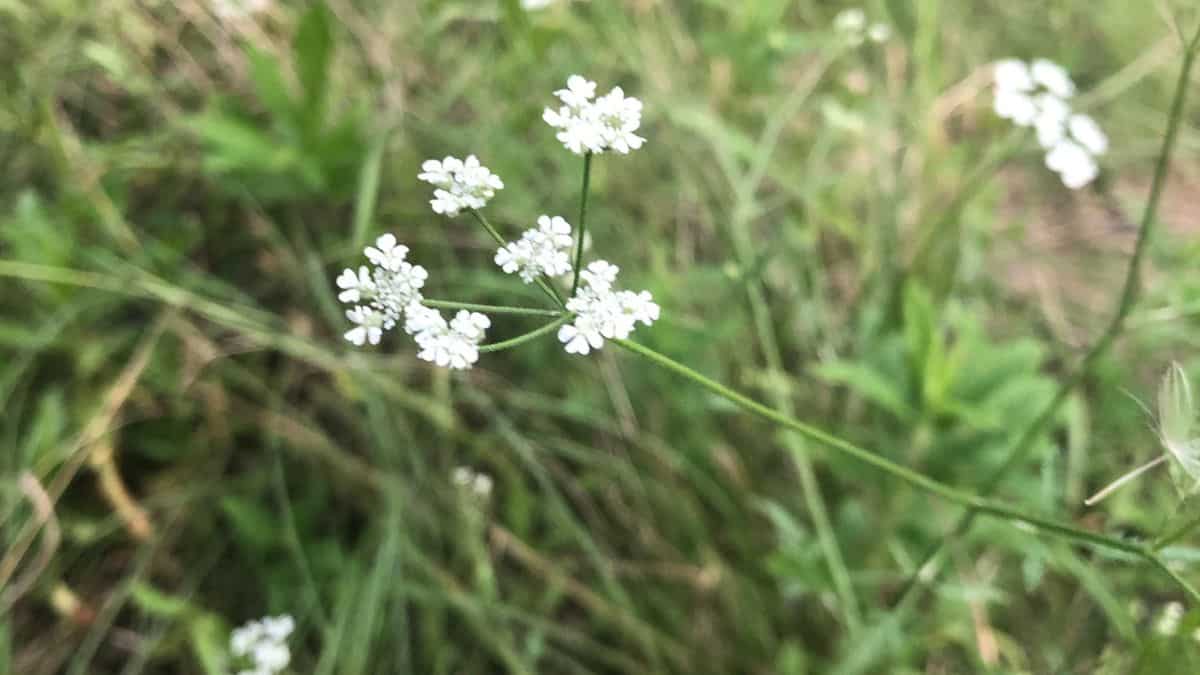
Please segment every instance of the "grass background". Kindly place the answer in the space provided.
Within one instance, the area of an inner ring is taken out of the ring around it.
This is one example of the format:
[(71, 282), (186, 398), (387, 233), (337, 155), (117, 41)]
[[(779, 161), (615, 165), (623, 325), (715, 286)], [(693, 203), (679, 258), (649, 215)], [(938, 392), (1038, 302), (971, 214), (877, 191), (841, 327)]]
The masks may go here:
[[(944, 481), (977, 490), (1111, 315), (1146, 193), (1180, 56), (1168, 17), (1188, 21), (1187, 3), (896, 0), (866, 8), (895, 32), (890, 43), (847, 49), (830, 30), (839, 2), (635, 0), (569, 3), (526, 15), (516, 2), (327, 0), (326, 9), (281, 2), (252, 19), (221, 20), (200, 0), (0, 0), (0, 352), (0, 673), (223, 673), (228, 629), (271, 612), (297, 616), (292, 673), (1188, 673), (1200, 660), (1189, 614), (1175, 639), (1156, 634), (1153, 624), (1178, 593), (1150, 569), (985, 519), (960, 539), (910, 611), (890, 609), (920, 555), (943, 536), (959, 512), (846, 460), (802, 443), (612, 348), (581, 360), (548, 339), (490, 356), (461, 376), (427, 368), (400, 339), (380, 350), (349, 350), (331, 279), (374, 235), (391, 230), (431, 272), (429, 296), (479, 302), (540, 304), (540, 295), (494, 270), (490, 240), (468, 219), (435, 217), (415, 176), (423, 158), (475, 153), (507, 183), (487, 213), (509, 235), (542, 214), (575, 214), (582, 162), (561, 149), (539, 116), (567, 75), (579, 72), (645, 101), (644, 150), (595, 161), (589, 219), (596, 254), (621, 265), (626, 287), (651, 289), (665, 317), (637, 339), (757, 397)], [(1173, 358), (1193, 367), (1200, 286), (1194, 275), (1200, 113), (1187, 112), (1140, 303), (1116, 349), (1073, 396), (1031, 461), (1002, 485), (1000, 496), (1097, 530), (1152, 537), (1191, 512), (1161, 470), (1091, 509), (1081, 506), (1086, 494), (1159, 452), (1148, 413), (1158, 378)], [(1009, 55), (1064, 63), (1113, 142), (1099, 183), (1077, 194), (1064, 190), (1028, 138), (1013, 157), (980, 172), (1014, 137), (990, 112), (989, 62)], [(482, 505), (458, 491), (448, 477), (461, 464), (492, 474), (496, 492)], [(495, 340), (533, 327), (528, 319), (496, 318)], [(1189, 537), (1170, 550), (1183, 572), (1200, 554)], [(834, 548), (843, 560), (840, 580), (825, 557)]]

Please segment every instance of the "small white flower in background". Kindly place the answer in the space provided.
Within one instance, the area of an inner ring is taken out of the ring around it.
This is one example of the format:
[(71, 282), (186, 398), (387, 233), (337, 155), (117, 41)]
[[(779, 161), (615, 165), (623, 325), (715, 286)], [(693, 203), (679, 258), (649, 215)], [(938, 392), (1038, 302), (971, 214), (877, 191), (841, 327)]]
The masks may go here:
[(1093, 154), (1098, 156), (1104, 154), (1108, 148), (1108, 139), (1094, 119), (1084, 114), (1075, 114), (1070, 117), (1068, 125), (1071, 136)]
[(453, 216), (464, 210), (481, 209), (504, 185), (501, 179), (480, 163), (473, 154), (462, 160), (449, 156), (440, 161), (433, 159), (424, 162), (418, 178), (435, 186), (434, 198), (430, 203), (435, 213)]
[(834, 20), (834, 27), (845, 39), (848, 44), (855, 46), (862, 44), (864, 32), (866, 25), (866, 14), (861, 8), (848, 8), (838, 13)]
[(840, 12), (835, 16), (833, 24), (835, 30), (846, 45), (852, 47), (858, 47), (868, 40), (875, 43), (883, 43), (890, 39), (892, 31), (888, 24), (876, 22), (868, 25), (866, 13), (860, 8), (849, 8)]
[(1183, 605), (1175, 600), (1166, 604), (1163, 609), (1155, 624), (1155, 631), (1164, 636), (1174, 636), (1178, 631), (1179, 625), (1185, 612)]
[(1098, 166), (1092, 156), (1085, 148), (1070, 140), (1063, 140), (1049, 150), (1045, 157), (1046, 166), (1059, 174), (1064, 185), (1071, 189), (1078, 189), (1090, 183), (1098, 174)]
[(286, 641), (296, 627), (291, 616), (283, 615), (276, 617), (266, 617), (257, 621), (251, 621), (233, 631), (230, 638), (230, 652), (236, 657), (252, 664), (252, 668), (240, 670), (237, 675), (277, 675), (289, 665), (291, 655)]
[(265, 11), (270, 8), (273, 0), (212, 0), (211, 7), (215, 15), (221, 19), (233, 21), (240, 20)]
[(1087, 115), (1073, 114), (1069, 100), (1076, 93), (1076, 87), (1065, 68), (1046, 59), (1038, 59), (1029, 64), (1013, 58), (997, 61), (993, 69), (995, 87), (994, 110), (997, 115), (1021, 127), (1033, 127), (1039, 144), (1046, 150), (1045, 165), (1059, 174), (1064, 185), (1071, 189), (1080, 189), (1094, 180), (1100, 174), (1096, 158), (1107, 151), (1108, 139), (1095, 121)]
[(570, 255), (574, 240), (571, 235), (571, 226), (566, 220), (558, 216), (541, 215), (537, 221), (538, 227), (524, 232), (519, 240), (507, 244), (499, 249), (494, 258), (495, 262), (507, 274), (517, 273), (526, 284), (531, 283), (541, 274), (552, 278), (570, 273), (572, 269)]
[(638, 322), (648, 326), (660, 317), (660, 309), (648, 291), (634, 292), (613, 290), (619, 268), (603, 260), (591, 262), (580, 276), (582, 283), (578, 294), (567, 302), (567, 310), (575, 314), (575, 320), (559, 329), (558, 338), (568, 353), (585, 355), (593, 350), (602, 348), (606, 339), (625, 339), (631, 334)]
[(555, 4), (556, 0), (521, 0), (521, 5), (524, 10), (540, 10)]
[(452, 477), (453, 481), (458, 487), (468, 491), (474, 496), (481, 499), (487, 499), (491, 494), (493, 487), (493, 481), (491, 477), (483, 473), (475, 471), (469, 467), (459, 466), (453, 472)]
[(610, 150), (625, 154), (642, 146), (646, 140), (635, 133), (640, 128), (643, 105), (639, 99), (625, 96), (621, 87), (614, 87), (609, 93), (597, 98), (595, 94), (596, 84), (578, 75), (568, 77), (567, 87), (553, 92), (562, 104), (558, 109), (546, 108), (543, 113), (543, 120), (558, 131), (556, 137), (567, 149), (576, 154), (592, 153), (597, 154)]
[(1033, 80), (1044, 87), (1051, 93), (1060, 98), (1066, 99), (1074, 96), (1076, 90), (1075, 85), (1065, 68), (1046, 59), (1037, 59), (1032, 62), (1031, 71)]
[(867, 33), (868, 37), (872, 42), (881, 43), (888, 41), (891, 36), (891, 28), (888, 24), (880, 23), (874, 23), (869, 29)]

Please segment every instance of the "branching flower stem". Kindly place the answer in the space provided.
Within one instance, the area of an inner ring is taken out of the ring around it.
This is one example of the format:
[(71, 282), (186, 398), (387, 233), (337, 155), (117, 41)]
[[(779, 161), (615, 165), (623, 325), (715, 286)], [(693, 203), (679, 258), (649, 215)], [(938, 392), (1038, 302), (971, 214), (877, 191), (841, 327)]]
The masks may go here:
[(831, 449), (858, 460), (931, 495), (993, 517), (1025, 524), (1061, 538), (1136, 556), (1167, 572), (1199, 604), (1200, 593), (1172, 572), (1152, 548), (1136, 542), (1115, 538), (1041, 516), (1025, 512), (1011, 506), (949, 486), (824, 431), (779, 412), (699, 373), (693, 369), (641, 344), (627, 340), (617, 339), (615, 343), (663, 368), (683, 377), (695, 384), (766, 420), (802, 435)]
[[(508, 242), (492, 225), (481, 212), (475, 209), (471, 209), (470, 212), (478, 222), (500, 247), (506, 246)], [(535, 280), (539, 287), (558, 307), (565, 308), (565, 301), (557, 289), (544, 278), (539, 278)]]
[[(1186, 45), (1168, 120), (1168, 124), (1156, 165), (1149, 196), (1139, 226), (1139, 232), (1115, 314), (1108, 326), (1084, 357), (1075, 371), (1061, 384), (1054, 397), (1018, 438), (1000, 468), (983, 487), (980, 494), (991, 495), (1014, 469), (1024, 463), (1038, 439), (1042, 437), (1075, 387), (1087, 378), (1121, 333), (1128, 316), (1135, 305), (1140, 288), (1141, 269), (1150, 238), (1153, 233), (1159, 204), (1164, 187), (1183, 112), (1192, 69), (1200, 42), (1200, 28)], [(918, 578), (929, 564), (939, 555), (947, 542), (955, 541), (971, 528), (977, 509), (970, 509), (960, 518), (953, 529), (928, 551), (907, 580), (896, 601), (899, 606), (917, 584)]]
[(426, 298), (421, 303), (431, 308), (457, 310), (461, 309), (492, 314), (506, 314), (551, 317), (559, 317), (564, 313), (560, 310), (520, 307), (516, 306), (483, 304), (431, 299)]
[(578, 231), (576, 242), (573, 268), (574, 272), (571, 289), (572, 298), (577, 291), (582, 265), (582, 259), (586, 229), (586, 221), (592, 159), (593, 153), (589, 152), (584, 155), (583, 172), (579, 219), (577, 225)]
[(479, 346), (479, 352), (484, 353), (501, 351), (519, 346), (523, 344), (555, 331), (561, 326), (572, 321), (576, 316), (572, 313), (568, 313), (532, 331), (504, 341)]

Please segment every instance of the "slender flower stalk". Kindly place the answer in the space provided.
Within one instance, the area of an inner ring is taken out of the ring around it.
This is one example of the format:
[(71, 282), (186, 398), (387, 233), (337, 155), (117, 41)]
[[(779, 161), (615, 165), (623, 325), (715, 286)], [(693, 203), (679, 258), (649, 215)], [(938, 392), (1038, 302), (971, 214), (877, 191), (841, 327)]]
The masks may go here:
[(494, 305), (431, 299), (426, 298), (421, 303), (426, 306), (439, 309), (466, 310), (495, 314), (506, 314), (551, 317), (561, 317), (563, 312), (559, 310), (544, 309), (502, 305)]
[(525, 334), (500, 342), (483, 345), (479, 347), (480, 353), (498, 352), (516, 347), (551, 333), (575, 318), (573, 314), (564, 314), (559, 318)]
[(578, 230), (575, 243), (574, 272), (570, 295), (574, 296), (577, 292), (580, 275), (583, 251), (586, 234), (586, 221), (590, 179), (591, 165), (593, 153), (587, 152), (584, 156), (582, 185), (579, 220), (577, 224)]
[(975, 512), (1028, 525), (1061, 538), (1139, 557), (1167, 572), (1199, 604), (1200, 592), (1171, 571), (1152, 548), (1136, 542), (1120, 539), (1083, 529), (1045, 517), (1025, 512), (1014, 507), (952, 487), (851, 443), (819, 428), (794, 419), (701, 374), (693, 369), (639, 343), (618, 339), (616, 343), (627, 350), (650, 361), (656, 365), (681, 376), (695, 384), (766, 420), (802, 435), (844, 455), (854, 458), (938, 498), (970, 508)]

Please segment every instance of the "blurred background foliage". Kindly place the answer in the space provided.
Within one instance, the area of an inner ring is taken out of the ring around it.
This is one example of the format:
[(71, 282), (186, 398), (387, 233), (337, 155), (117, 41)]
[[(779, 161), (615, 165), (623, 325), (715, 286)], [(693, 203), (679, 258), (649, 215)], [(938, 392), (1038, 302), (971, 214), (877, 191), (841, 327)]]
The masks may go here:
[[(554, 89), (577, 71), (646, 101), (643, 151), (596, 161), (590, 219), (596, 253), (622, 266), (629, 287), (652, 289), (665, 319), (636, 337), (702, 371), (943, 481), (978, 490), (1111, 314), (1163, 129), (1180, 50), (1168, 21), (1189, 4), (1119, 0), (889, 0), (864, 9), (893, 30), (887, 43), (849, 47), (830, 27), (844, 4), (812, 0), (591, 0), (526, 11), (517, 0), (269, 2), (258, 14), (223, 15), (207, 0), (0, 0), (0, 471), (0, 673), (222, 673), (228, 628), (271, 612), (296, 615), (293, 673), (1195, 673), (1200, 611), (1185, 615), (1173, 637), (1154, 628), (1176, 591), (1148, 569), (984, 519), (951, 548), (940, 578), (922, 586), (915, 611), (892, 612), (895, 596), (923, 552), (942, 538), (959, 511), (793, 439), (609, 348), (593, 359), (569, 358), (552, 339), (486, 357), (473, 372), (450, 376), (416, 360), (409, 346), (348, 350), (331, 279), (374, 235), (391, 230), (431, 272), (430, 295), (478, 302), (539, 303), (538, 293), (496, 273), (489, 240), (468, 218), (436, 218), (415, 175), (425, 158), (475, 153), (507, 183), (488, 213), (510, 235), (542, 214), (574, 214), (581, 169), (539, 118)], [(1195, 212), (1200, 188), (1200, 112), (1186, 115), (1142, 300), (1117, 348), (1075, 393), (1032, 459), (1002, 486), (1001, 496), (1098, 530), (1152, 536), (1188, 513), (1164, 472), (1152, 473), (1091, 510), (1081, 504), (1090, 492), (1160, 451), (1143, 406), (1172, 358), (1194, 372), (1200, 309)], [(1004, 57), (1047, 57), (1067, 66), (1114, 143), (1098, 185), (1071, 194), (1042, 165), (1035, 147), (974, 182), (970, 178), (1010, 133), (991, 113), (988, 63)], [(808, 504), (824, 502), (854, 601), (837, 592)], [(459, 464), (492, 474), (496, 489), (486, 502), (465, 495), (449, 478)], [(1184, 573), (1200, 556), (1191, 536), (1170, 549)], [(819, 494), (805, 496), (797, 452), (810, 459)], [(526, 330), (527, 319), (496, 318), (493, 337)]]

